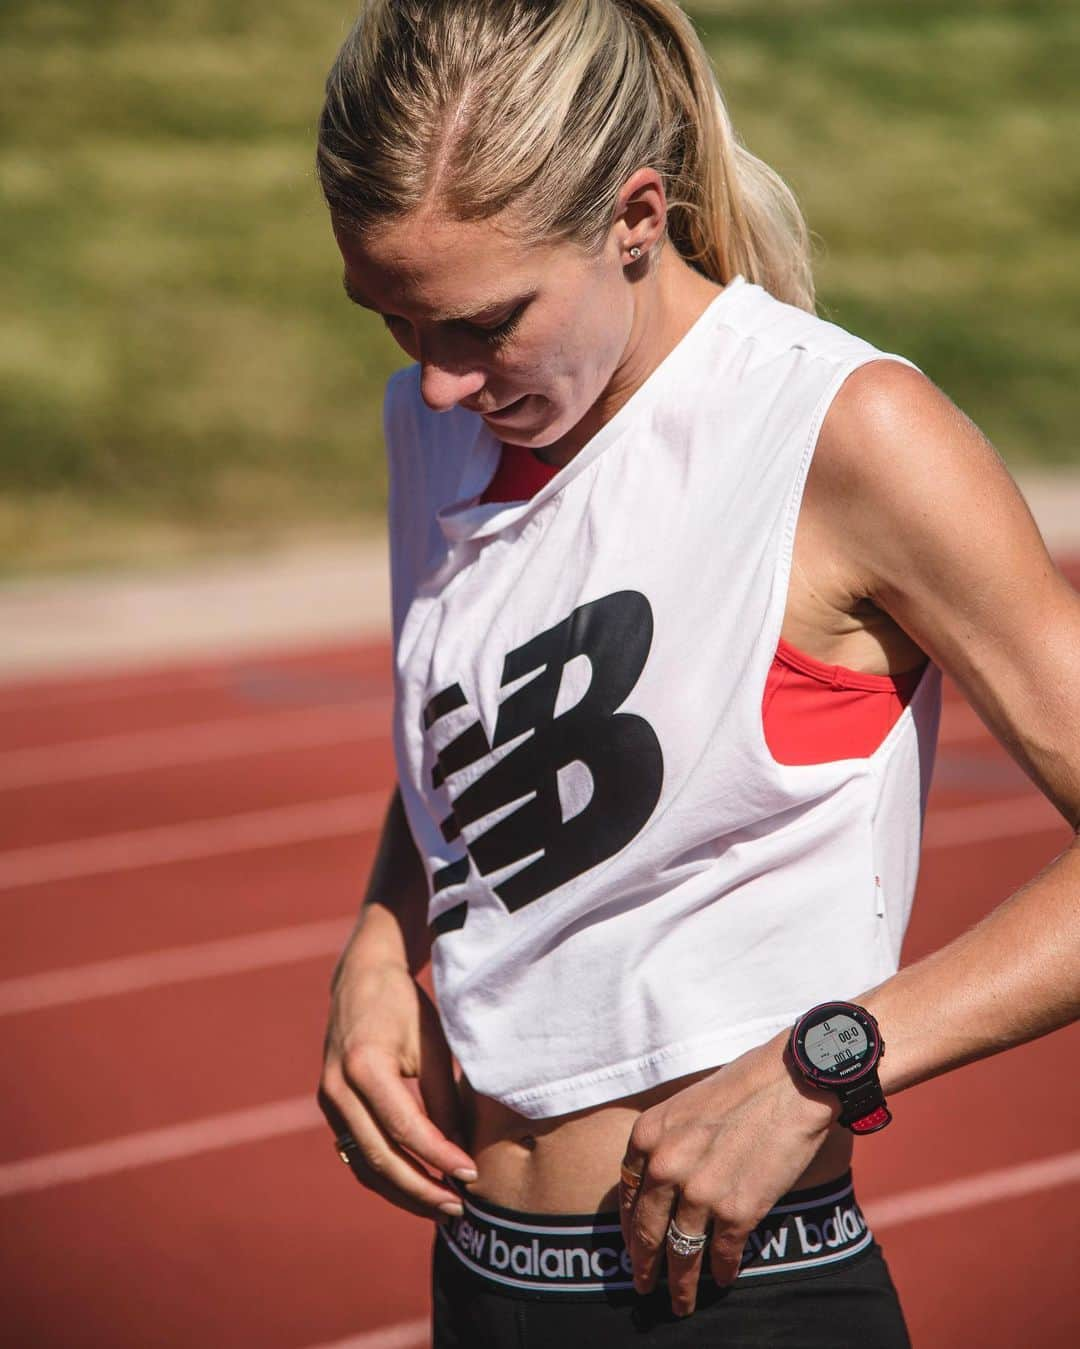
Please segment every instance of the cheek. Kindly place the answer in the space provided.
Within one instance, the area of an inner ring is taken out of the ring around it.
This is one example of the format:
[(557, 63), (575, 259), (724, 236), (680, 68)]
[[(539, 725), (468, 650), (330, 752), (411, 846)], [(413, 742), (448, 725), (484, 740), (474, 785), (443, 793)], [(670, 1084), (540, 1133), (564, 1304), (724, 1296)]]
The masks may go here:
[(559, 326), (535, 352), (529, 374), (562, 401), (591, 401), (598, 397), (617, 363), (618, 353), (609, 328), (594, 321), (591, 325), (583, 316)]

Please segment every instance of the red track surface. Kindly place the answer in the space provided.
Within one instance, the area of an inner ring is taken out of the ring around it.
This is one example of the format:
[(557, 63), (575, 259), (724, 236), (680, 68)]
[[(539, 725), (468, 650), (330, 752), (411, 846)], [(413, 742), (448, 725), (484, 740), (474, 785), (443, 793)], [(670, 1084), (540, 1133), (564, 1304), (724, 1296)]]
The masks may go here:
[[(52, 680), (0, 688), (6, 757), (0, 764), (0, 898), (8, 918), (0, 966), (0, 1017), (5, 1018), (7, 1107), (0, 1154), (4, 1343), (21, 1346), (302, 1348), (345, 1340), (368, 1349), (403, 1349), (426, 1341), (410, 1324), (426, 1316), (428, 1228), (351, 1185), (312, 1106), (332, 952), (358, 902), (393, 764), (386, 734), (389, 658), (384, 648), (349, 646), (98, 679)], [(895, 1101), (896, 1126), (859, 1146), (859, 1192), (885, 1246), (918, 1347), (1072, 1346), (1080, 1337), (1080, 1290), (1074, 1277), (1077, 1109), (1068, 1063), (1078, 1045), (1076, 1028), (920, 1087)], [(914, 959), (962, 931), (1062, 849), (1068, 831), (949, 690), (928, 840), (963, 818), (964, 839), (928, 846), (905, 958)], [(926, 1189), (930, 1215), (905, 1217), (893, 1200)], [(975, 1177), (974, 1195), (942, 1188)], [(107, 854), (93, 840), (123, 834)], [(1023, 1164), (1049, 1161), (1034, 1177)]]

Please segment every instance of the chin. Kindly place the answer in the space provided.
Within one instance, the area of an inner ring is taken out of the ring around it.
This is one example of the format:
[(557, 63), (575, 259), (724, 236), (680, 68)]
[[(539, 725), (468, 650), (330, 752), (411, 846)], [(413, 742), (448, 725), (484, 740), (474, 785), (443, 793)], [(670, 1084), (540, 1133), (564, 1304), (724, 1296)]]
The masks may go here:
[(535, 427), (509, 430), (501, 438), (504, 443), (513, 444), (532, 449), (542, 449), (553, 445), (563, 439), (574, 424), (574, 420), (564, 415)]

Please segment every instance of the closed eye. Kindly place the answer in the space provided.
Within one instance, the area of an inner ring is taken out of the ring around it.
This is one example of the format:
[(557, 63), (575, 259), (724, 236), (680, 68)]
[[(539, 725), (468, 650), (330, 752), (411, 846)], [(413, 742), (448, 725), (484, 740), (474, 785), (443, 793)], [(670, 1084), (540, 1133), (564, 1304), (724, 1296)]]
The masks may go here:
[(498, 324), (490, 326), (463, 322), (461, 326), (484, 341), (496, 345), (506, 341), (512, 335), (519, 325), (528, 302), (520, 305), (504, 320)]
[[(516, 307), (507, 318), (495, 325), (484, 325), (464, 320), (451, 320), (449, 325), (459, 329), (467, 335), (496, 346), (506, 342), (517, 329), (530, 301), (526, 300)], [(411, 326), (406, 320), (398, 315), (381, 315), (385, 325), (394, 332), (399, 325)]]

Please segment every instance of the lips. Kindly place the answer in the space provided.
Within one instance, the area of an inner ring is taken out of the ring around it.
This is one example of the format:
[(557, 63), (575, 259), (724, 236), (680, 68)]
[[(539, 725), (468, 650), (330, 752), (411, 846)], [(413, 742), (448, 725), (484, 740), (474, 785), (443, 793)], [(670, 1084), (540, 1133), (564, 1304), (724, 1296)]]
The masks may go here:
[(530, 395), (525, 395), (502, 407), (489, 410), (485, 410), (473, 408), (469, 410), (477, 411), (481, 416), (488, 417), (500, 417), (511, 414), (520, 409)]

